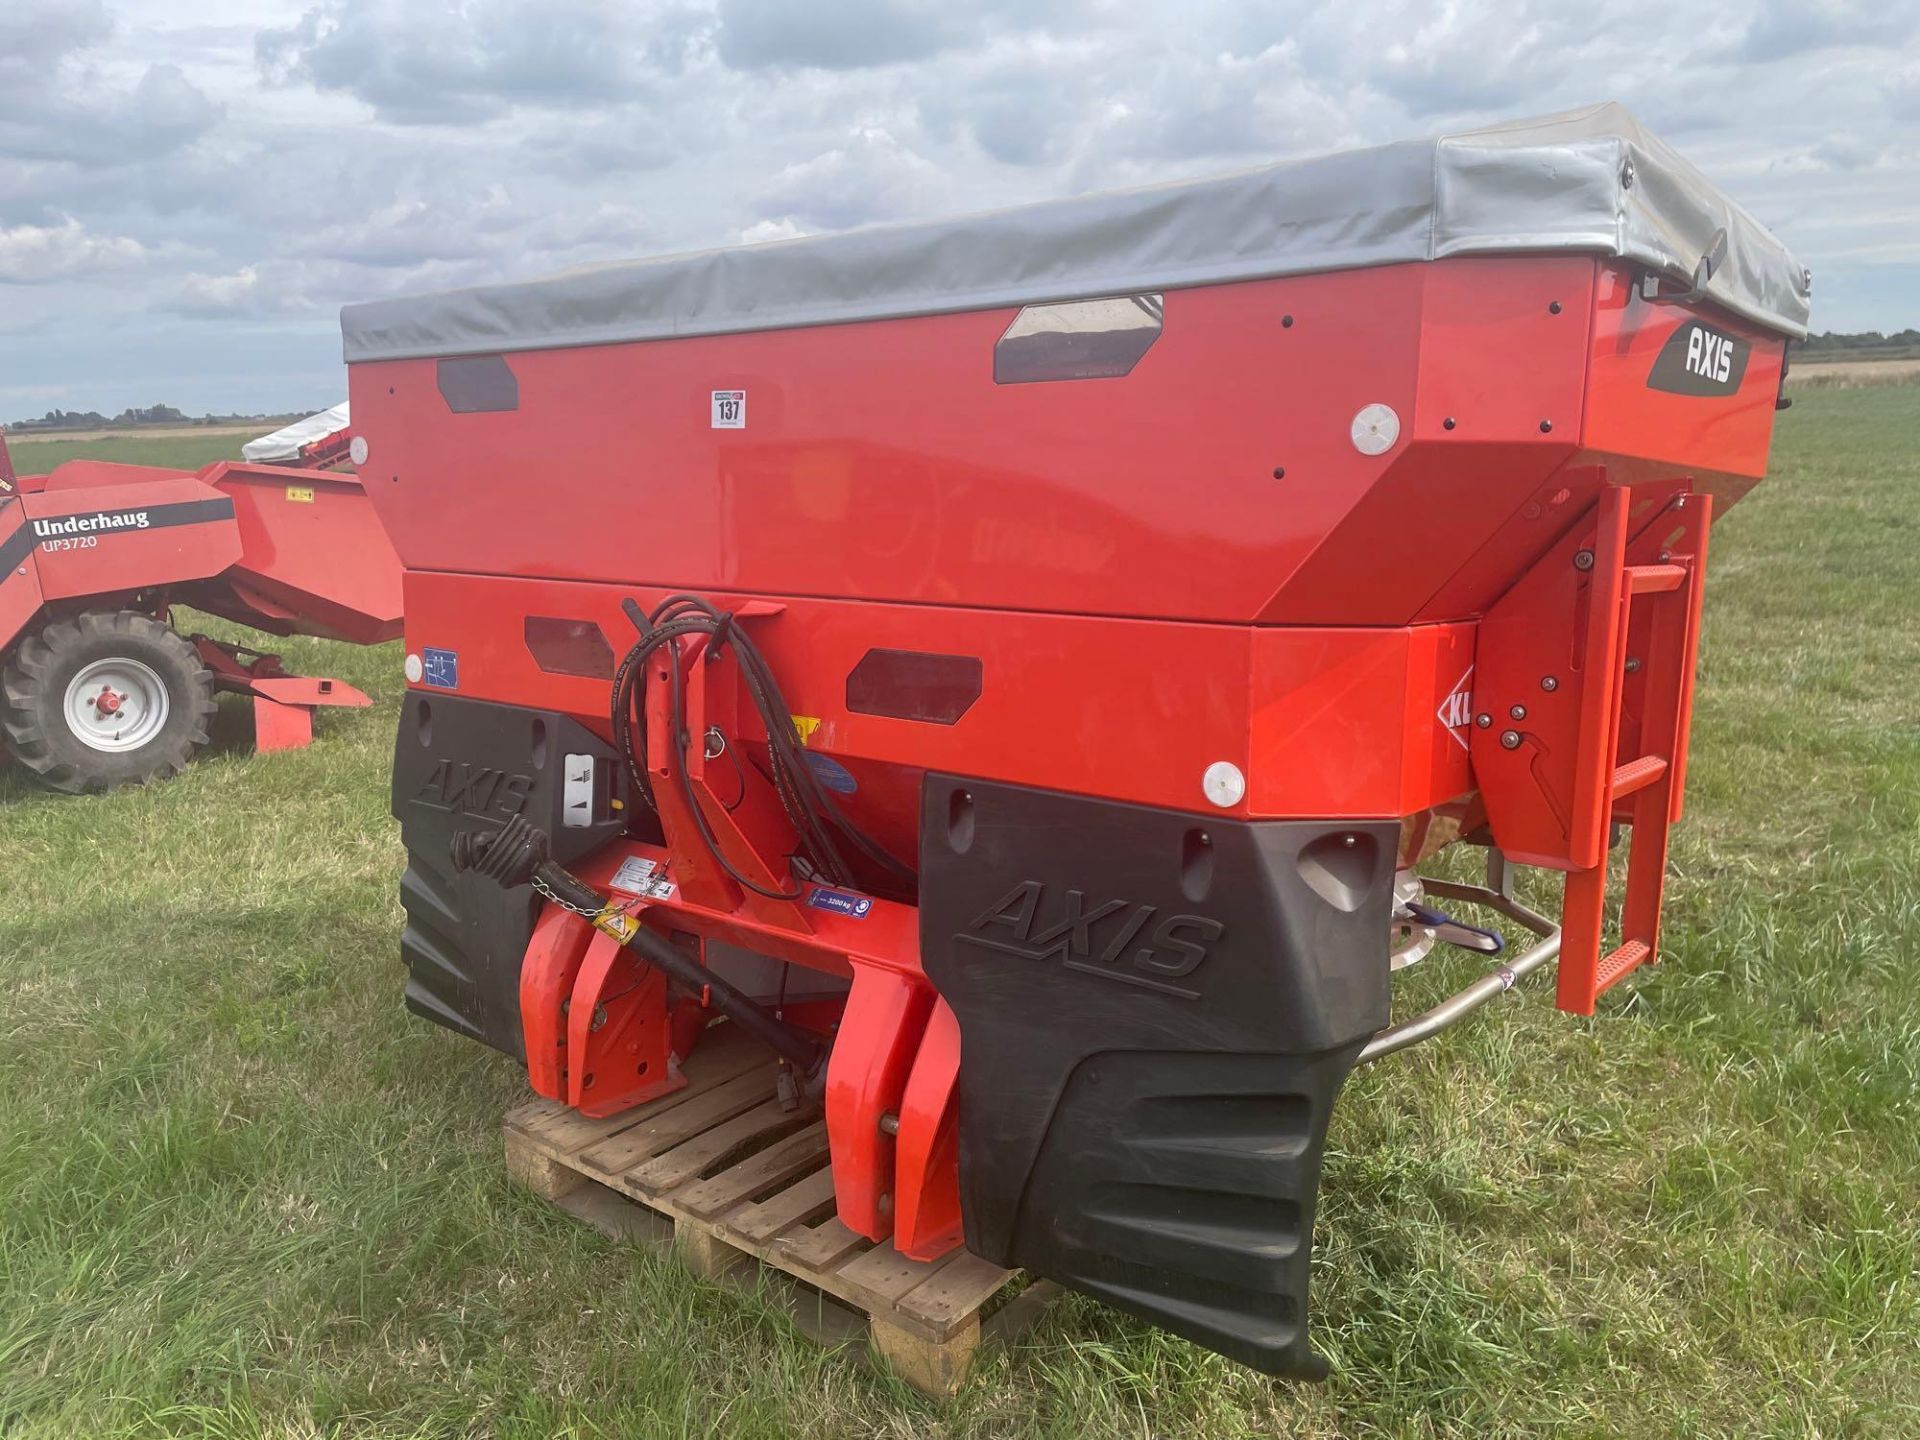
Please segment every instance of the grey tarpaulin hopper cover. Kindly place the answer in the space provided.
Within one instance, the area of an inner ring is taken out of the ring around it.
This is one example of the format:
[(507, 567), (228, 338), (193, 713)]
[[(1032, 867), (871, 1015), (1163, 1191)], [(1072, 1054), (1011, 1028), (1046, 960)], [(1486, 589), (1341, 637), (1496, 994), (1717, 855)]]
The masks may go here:
[(347, 306), (342, 317), (347, 361), (575, 346), (937, 313), (1471, 255), (1570, 251), (1617, 257), (1688, 283), (1723, 230), (1726, 249), (1707, 287), (1710, 299), (1760, 325), (1796, 338), (1807, 333), (1810, 277), (1770, 232), (1616, 104), (1439, 137), (1292, 161), (1213, 178), (1080, 197), (948, 220), (588, 267), (537, 280)]

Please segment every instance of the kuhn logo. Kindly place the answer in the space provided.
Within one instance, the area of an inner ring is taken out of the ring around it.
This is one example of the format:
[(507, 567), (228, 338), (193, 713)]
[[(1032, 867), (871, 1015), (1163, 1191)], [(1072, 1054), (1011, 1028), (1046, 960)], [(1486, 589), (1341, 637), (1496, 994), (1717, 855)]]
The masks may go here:
[(1464, 748), (1468, 748), (1467, 732), (1472, 723), (1473, 705), (1472, 678), (1475, 668), (1470, 665), (1435, 712), (1443, 728)]
[(1173, 982), (1195, 973), (1224, 933), (1224, 925), (1209, 917), (1190, 914), (1159, 915), (1159, 907), (1116, 899), (1089, 904), (1086, 892), (1069, 888), (1057, 909), (1047, 903), (1047, 887), (1037, 880), (1018, 884), (980, 914), (955, 938), (968, 944), (1035, 961), (1059, 961), (1064, 967), (1185, 998), (1198, 998), (1199, 991)]
[(149, 529), (152, 518), (147, 510), (134, 511), (100, 512), (72, 515), (57, 519), (35, 519), (32, 523), (34, 535), (39, 538), (59, 537), (77, 534), (128, 529)]
[(1677, 329), (1663, 346), (1653, 366), (1647, 382), (1650, 388), (1692, 396), (1726, 396), (1738, 392), (1748, 361), (1751, 347), (1746, 342), (1693, 320)]
[(412, 803), (451, 813), (462, 813), (478, 817), (493, 816), (509, 818), (524, 811), (531, 794), (533, 784), (532, 777), (440, 759), (415, 792)]

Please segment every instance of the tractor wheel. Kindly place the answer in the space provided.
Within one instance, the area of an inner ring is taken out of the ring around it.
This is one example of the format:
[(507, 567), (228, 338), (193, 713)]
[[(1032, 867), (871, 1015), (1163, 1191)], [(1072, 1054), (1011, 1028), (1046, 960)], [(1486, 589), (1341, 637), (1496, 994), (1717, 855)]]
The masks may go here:
[(95, 792), (177, 774), (209, 739), (207, 725), (215, 711), (213, 678), (190, 643), (169, 627), (141, 613), (96, 611), (53, 622), (20, 642), (0, 677), (0, 728), (15, 759), (44, 786), (65, 793)]

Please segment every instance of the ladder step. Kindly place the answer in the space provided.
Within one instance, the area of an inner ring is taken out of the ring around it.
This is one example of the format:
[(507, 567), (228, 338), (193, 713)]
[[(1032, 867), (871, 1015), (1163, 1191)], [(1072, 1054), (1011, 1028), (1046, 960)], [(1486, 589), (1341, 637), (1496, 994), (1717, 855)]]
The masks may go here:
[(1684, 566), (1670, 564), (1628, 566), (1625, 570), (1630, 594), (1660, 593), (1678, 590), (1684, 584), (1688, 572)]
[(1649, 755), (1641, 757), (1617, 768), (1614, 772), (1612, 780), (1612, 793), (1616, 799), (1631, 794), (1652, 784), (1665, 774), (1668, 768), (1668, 761), (1662, 757)]
[(1629, 940), (1601, 959), (1597, 974), (1596, 994), (1604, 992), (1619, 980), (1650, 958), (1652, 949), (1646, 942), (1639, 940)]

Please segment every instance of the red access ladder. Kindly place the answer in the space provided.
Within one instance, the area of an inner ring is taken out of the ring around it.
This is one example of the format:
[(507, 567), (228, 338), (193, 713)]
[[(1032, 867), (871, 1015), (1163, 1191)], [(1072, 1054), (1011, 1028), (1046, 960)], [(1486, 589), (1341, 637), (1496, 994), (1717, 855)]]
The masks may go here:
[[(1565, 1011), (1591, 1016), (1597, 997), (1639, 966), (1657, 960), (1670, 827), (1681, 815), (1712, 497), (1701, 493), (1676, 498), (1691, 553), (1683, 554), (1656, 540), (1629, 545), (1630, 489), (1611, 485), (1601, 491), (1580, 659), (1583, 677), (1573, 775), (1557, 1003)], [(1633, 832), (1618, 945), (1601, 953), (1614, 821), (1629, 823)], [(1638, 725), (1624, 721), (1623, 710), (1636, 674), (1638, 678)], [(1628, 551), (1642, 552), (1648, 542), (1659, 547), (1652, 558), (1630, 563)], [(1623, 734), (1639, 753), (1621, 760)]]

